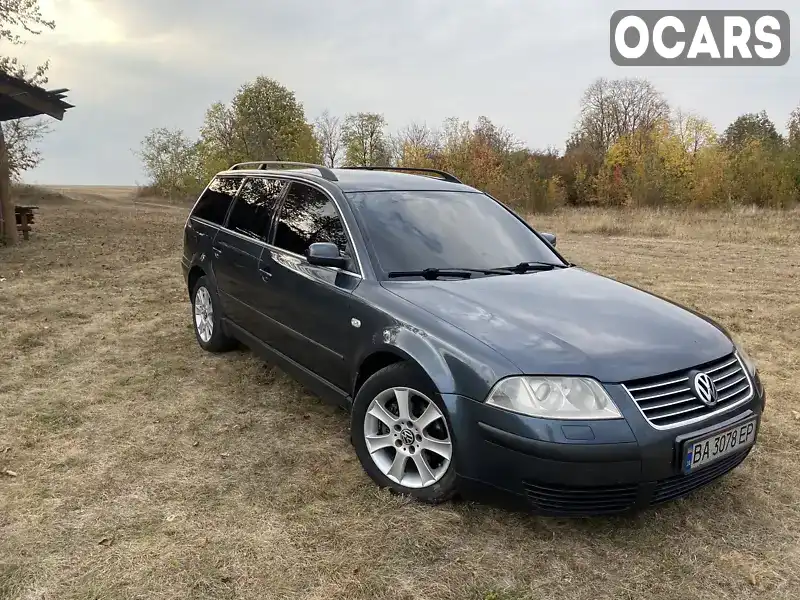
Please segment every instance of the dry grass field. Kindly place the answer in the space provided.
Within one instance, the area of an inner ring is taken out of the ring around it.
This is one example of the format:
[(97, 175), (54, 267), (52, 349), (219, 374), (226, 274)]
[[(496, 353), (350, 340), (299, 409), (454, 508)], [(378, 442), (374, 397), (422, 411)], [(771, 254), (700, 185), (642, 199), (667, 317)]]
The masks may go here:
[(760, 366), (769, 397), (759, 445), (742, 467), (718, 483), (684, 500), (633, 517), (581, 520), (542, 518), (459, 501), (432, 508), (381, 492), (364, 475), (347, 440), (348, 416), (312, 397), (289, 378), (243, 351), (217, 357), (202, 352), (194, 340), (179, 262), (182, 227), (188, 208), (133, 201), (133, 189), (69, 188), (43, 198), (31, 242), (0, 250), (0, 564), (0, 598), (35, 600), (238, 598), (517, 600), (523, 598), (593, 599), (795, 599), (800, 597), (800, 387), (800, 213), (703, 213), (571, 211), (534, 219), (538, 227), (558, 233), (561, 250), (578, 264), (674, 298), (720, 319), (746, 345)]

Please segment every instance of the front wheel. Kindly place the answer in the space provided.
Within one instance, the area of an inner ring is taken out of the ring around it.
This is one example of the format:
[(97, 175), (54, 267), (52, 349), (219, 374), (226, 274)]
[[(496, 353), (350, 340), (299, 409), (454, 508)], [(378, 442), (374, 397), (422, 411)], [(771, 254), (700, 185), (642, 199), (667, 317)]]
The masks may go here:
[(454, 465), (454, 445), (446, 410), (435, 387), (426, 375), (410, 363), (398, 363), (389, 366), (371, 376), (360, 389), (354, 401), (351, 427), (353, 443), (358, 457), (367, 474), (380, 486), (427, 502), (436, 503), (448, 500), (456, 493), (456, 475)]

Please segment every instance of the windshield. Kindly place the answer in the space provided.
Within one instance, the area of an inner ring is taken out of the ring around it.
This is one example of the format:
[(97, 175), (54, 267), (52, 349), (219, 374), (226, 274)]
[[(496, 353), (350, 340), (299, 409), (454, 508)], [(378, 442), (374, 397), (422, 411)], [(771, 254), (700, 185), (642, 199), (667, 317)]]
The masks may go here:
[(564, 265), (563, 261), (523, 223), (501, 205), (483, 193), (438, 191), (381, 191), (349, 193), (348, 196), (369, 241), (374, 259), (384, 273), (430, 269), (457, 268), (488, 269), (528, 262), (541, 262)]

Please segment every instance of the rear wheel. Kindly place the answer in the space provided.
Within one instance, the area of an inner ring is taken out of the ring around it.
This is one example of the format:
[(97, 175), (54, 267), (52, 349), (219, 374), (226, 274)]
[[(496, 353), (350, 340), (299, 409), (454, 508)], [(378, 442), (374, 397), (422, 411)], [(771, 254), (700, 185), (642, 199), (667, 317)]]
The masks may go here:
[(427, 502), (438, 503), (451, 498), (456, 490), (456, 477), (454, 465), (454, 441), (451, 435), (447, 412), (435, 387), (426, 375), (410, 363), (396, 363), (385, 368), (371, 376), (360, 389), (354, 402), (352, 417), (352, 436), (357, 455), (367, 474), (379, 485)]
[(215, 353), (228, 351), (235, 347), (236, 342), (225, 334), (222, 328), (222, 315), (219, 309), (220, 304), (216, 292), (204, 275), (196, 283), (191, 295), (192, 303), (193, 326), (198, 343), (204, 350)]

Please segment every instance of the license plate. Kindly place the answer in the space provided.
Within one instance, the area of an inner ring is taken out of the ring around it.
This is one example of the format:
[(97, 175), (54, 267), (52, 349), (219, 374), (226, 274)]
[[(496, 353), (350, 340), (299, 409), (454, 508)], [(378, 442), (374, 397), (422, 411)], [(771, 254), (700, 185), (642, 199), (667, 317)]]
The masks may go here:
[(757, 418), (753, 418), (740, 424), (715, 433), (708, 436), (687, 442), (684, 448), (683, 473), (688, 473), (706, 466), (724, 457), (737, 452), (743, 450), (754, 443), (757, 429)]

